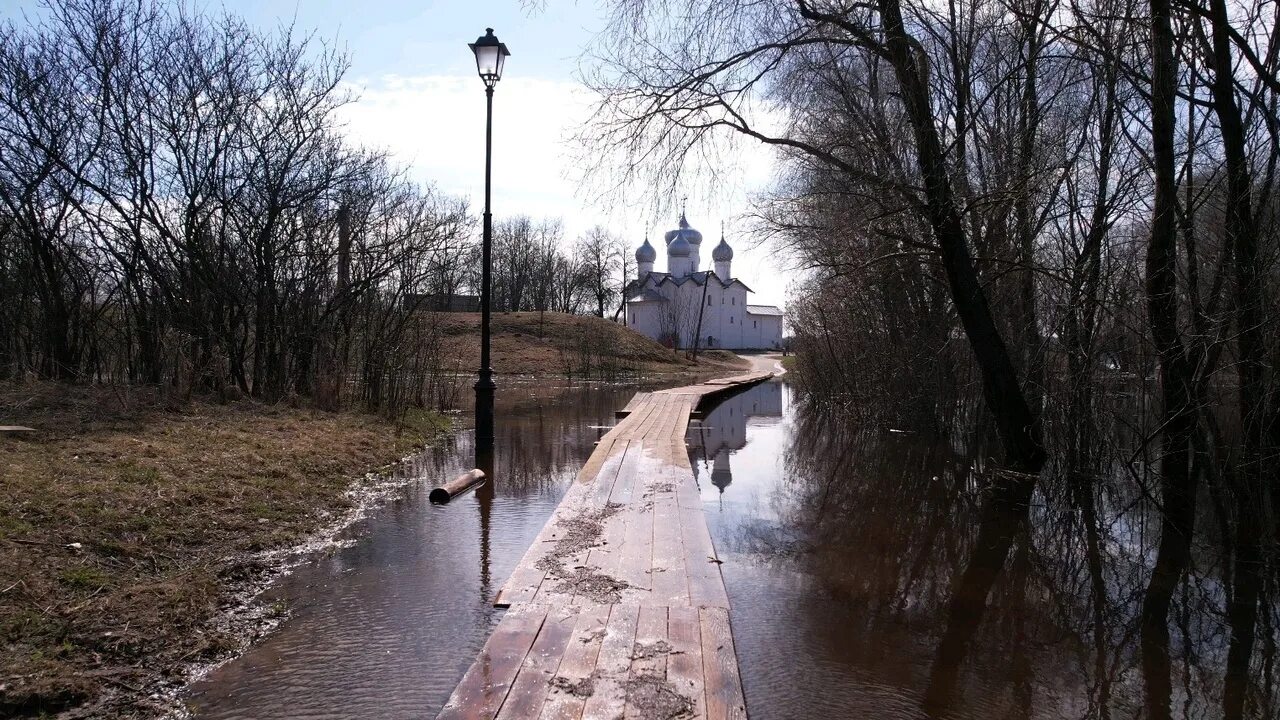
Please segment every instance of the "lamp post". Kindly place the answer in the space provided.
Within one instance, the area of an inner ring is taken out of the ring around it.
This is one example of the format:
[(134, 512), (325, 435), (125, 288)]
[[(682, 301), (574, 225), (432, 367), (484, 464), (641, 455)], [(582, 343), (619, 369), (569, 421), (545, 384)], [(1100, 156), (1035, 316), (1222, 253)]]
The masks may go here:
[(492, 28), (486, 28), (486, 34), (469, 45), (475, 56), (478, 73), (484, 84), (486, 95), (485, 188), (484, 197), (481, 294), (482, 325), (481, 330), (481, 358), (475, 390), (476, 394), (475, 415), (477, 456), (490, 455), (494, 439), (494, 399), (495, 385), (490, 364), (491, 267), (492, 219), (490, 208), (493, 92), (496, 83), (500, 80), (506, 57), (510, 54), (506, 46), (497, 39)]

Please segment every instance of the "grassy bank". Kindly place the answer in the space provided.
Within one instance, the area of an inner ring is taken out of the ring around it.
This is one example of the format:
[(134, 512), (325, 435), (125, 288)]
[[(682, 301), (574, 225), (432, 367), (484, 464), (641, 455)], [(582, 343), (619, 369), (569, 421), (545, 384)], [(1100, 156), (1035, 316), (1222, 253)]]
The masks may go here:
[(290, 545), (320, 527), (352, 501), (344, 496), (354, 479), (402, 457), (447, 429), (449, 422), (437, 414), (413, 413), (400, 425), (368, 415), (243, 403), (224, 405), (194, 403), (168, 408), (153, 393), (28, 384), (0, 386), (0, 423), (35, 427), (36, 433), (0, 435), (0, 637), (5, 645), (0, 665), (0, 715), (44, 715), (70, 708), (97, 716), (146, 715), (145, 698), (156, 681), (185, 662), (215, 657), (232, 649), (238, 641), (215, 630), (210, 623), (231, 586), (264, 570), (249, 559), (253, 552)]
[[(520, 312), (492, 314), (492, 367), (500, 374), (589, 377), (600, 379), (615, 379), (621, 376), (695, 372), (747, 367), (735, 354), (722, 350), (704, 351), (697, 362), (617, 323), (597, 317), (548, 312)], [(456, 359), (459, 368), (470, 370), (478, 364), (480, 317), (478, 313), (424, 313), (424, 321), (436, 324), (440, 331), (443, 356)]]

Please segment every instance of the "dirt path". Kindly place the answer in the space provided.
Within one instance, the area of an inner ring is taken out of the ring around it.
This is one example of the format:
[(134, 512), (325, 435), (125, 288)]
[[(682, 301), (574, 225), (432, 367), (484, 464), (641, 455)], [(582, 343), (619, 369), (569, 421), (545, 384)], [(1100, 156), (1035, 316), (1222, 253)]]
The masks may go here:
[(751, 364), (750, 372), (772, 372), (776, 375), (783, 375), (786, 371), (781, 362), (782, 355), (778, 353), (761, 353), (763, 354), (737, 355), (741, 358)]

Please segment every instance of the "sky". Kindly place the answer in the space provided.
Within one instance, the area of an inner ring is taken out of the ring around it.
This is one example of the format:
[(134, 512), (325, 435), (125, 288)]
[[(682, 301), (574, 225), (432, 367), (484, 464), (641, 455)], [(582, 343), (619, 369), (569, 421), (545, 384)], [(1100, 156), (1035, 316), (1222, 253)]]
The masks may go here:
[[(496, 218), (517, 214), (563, 218), (567, 244), (592, 225), (602, 224), (635, 248), (647, 237), (659, 247), (658, 269), (664, 269), (665, 257), (659, 244), (664, 231), (675, 227), (677, 216), (655, 218), (648, 204), (606, 207), (587, 188), (579, 187), (568, 138), (589, 116), (593, 98), (577, 79), (580, 58), (607, 20), (599, 0), (493, 0), (484, 3), (467, 0), (223, 0), (195, 4), (213, 14), (224, 9), (267, 31), (288, 24), (348, 53), (351, 65), (346, 81), (358, 99), (341, 113), (351, 139), (386, 150), (418, 180), (435, 184), (443, 192), (468, 198), (478, 219), (483, 204), (484, 93), (468, 46), (490, 26), (512, 52), (495, 92), (493, 144), (493, 211)], [(781, 262), (768, 247), (756, 247), (745, 222), (752, 193), (766, 189), (773, 175), (773, 156), (766, 146), (747, 145), (741, 184), (708, 202), (693, 199), (709, 194), (692, 187), (687, 212), (690, 223), (704, 233), (703, 262), (707, 266), (723, 220), (728, 241), (735, 249), (733, 273), (755, 291), (752, 302), (785, 305), (786, 281)], [(0, 15), (39, 11), (37, 0), (19, 0)]]

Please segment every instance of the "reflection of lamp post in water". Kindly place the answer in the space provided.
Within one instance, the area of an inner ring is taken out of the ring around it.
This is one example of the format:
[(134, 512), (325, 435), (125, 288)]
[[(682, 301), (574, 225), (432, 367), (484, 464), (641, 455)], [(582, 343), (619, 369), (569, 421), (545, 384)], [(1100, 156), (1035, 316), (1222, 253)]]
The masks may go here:
[(476, 397), (475, 419), (476, 423), (477, 454), (492, 446), (493, 440), (495, 385), (490, 364), (490, 313), (492, 222), (490, 197), (491, 193), (492, 117), (494, 87), (501, 77), (506, 57), (510, 54), (505, 45), (499, 42), (491, 28), (486, 28), (486, 34), (469, 46), (474, 52), (478, 73), (485, 86), (486, 97), (485, 195), (484, 202), (481, 288), (481, 355), (478, 381), (475, 385)]
[[(492, 600), (491, 580), (490, 535), (491, 515), (494, 496), (494, 484), (490, 477), (486, 482), (476, 489), (476, 498), (480, 515), (480, 558), (480, 593), (482, 602), (488, 602)], [(492, 448), (490, 448), (487, 459), (482, 460), (478, 457), (478, 463), (488, 474), (492, 472)]]

